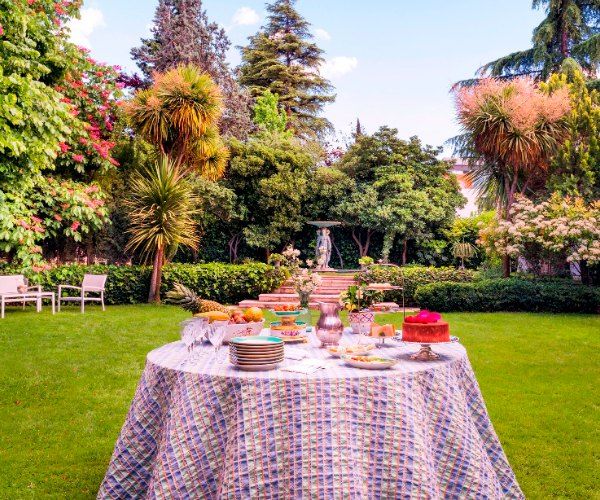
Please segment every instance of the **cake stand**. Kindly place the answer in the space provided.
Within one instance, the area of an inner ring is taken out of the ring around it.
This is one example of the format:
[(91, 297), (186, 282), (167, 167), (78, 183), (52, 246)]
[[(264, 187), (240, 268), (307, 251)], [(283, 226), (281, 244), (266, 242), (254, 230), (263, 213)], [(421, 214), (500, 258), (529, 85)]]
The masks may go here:
[(433, 345), (437, 345), (450, 344), (454, 343), (459, 342), (459, 338), (455, 336), (451, 336), (450, 341), (446, 342), (428, 342), (430, 343), (417, 342), (405, 341), (400, 338), (399, 340), (403, 343), (409, 345), (420, 345), (420, 350), (414, 354), (410, 355), (410, 359), (420, 361), (432, 361), (439, 360), (441, 356), (433, 351), (431, 347)]

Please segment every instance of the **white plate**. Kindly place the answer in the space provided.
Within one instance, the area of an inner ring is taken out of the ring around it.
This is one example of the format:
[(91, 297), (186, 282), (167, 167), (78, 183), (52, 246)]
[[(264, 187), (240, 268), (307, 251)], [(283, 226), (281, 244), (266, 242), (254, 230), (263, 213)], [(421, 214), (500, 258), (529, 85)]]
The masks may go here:
[[(368, 354), (371, 350), (375, 349), (376, 346), (372, 344), (360, 345), (345, 346), (331, 347), (326, 350), (334, 357), (340, 357), (343, 355), (363, 355)], [(349, 352), (344, 349), (353, 349)]]
[(357, 368), (374, 370), (387, 369), (393, 366), (398, 362), (397, 360), (389, 359), (384, 362), (366, 362), (358, 361), (350, 359), (353, 355), (344, 355), (340, 357), (344, 362), (350, 366)]
[(242, 365), (233, 363), (234, 366), (239, 369), (245, 371), (249, 371), (253, 372), (258, 371), (265, 371), (274, 369), (281, 363), (279, 362), (275, 363), (258, 365)]

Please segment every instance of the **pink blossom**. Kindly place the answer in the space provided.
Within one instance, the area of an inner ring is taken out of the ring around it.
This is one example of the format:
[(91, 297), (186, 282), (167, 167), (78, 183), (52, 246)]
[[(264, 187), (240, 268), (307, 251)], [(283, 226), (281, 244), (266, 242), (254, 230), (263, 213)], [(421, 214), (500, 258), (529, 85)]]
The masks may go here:
[(0, 35), (1, 37), (4, 33), (4, 29), (2, 25), (0, 23)]
[(61, 215), (57, 214), (55, 214), (54, 217), (55, 220), (59, 222), (61, 222), (63, 219)]
[(80, 154), (74, 154), (72, 158), (73, 158), (73, 160), (80, 163), (84, 161), (84, 156)]
[(59, 143), (60, 150), (64, 153), (68, 151), (70, 148), (70, 146), (63, 142)]
[(78, 221), (74, 221), (71, 225), (70, 227), (72, 231), (77, 231), (80, 226), (80, 222)]

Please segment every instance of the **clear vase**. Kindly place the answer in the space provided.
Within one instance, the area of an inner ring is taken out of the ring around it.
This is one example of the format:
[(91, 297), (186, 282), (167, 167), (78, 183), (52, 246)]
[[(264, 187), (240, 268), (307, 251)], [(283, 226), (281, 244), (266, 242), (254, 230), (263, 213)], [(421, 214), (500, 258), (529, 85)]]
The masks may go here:
[(304, 292), (298, 292), (300, 303), (301, 310), (302, 309), (308, 309), (309, 307), (310, 297), (310, 293)]

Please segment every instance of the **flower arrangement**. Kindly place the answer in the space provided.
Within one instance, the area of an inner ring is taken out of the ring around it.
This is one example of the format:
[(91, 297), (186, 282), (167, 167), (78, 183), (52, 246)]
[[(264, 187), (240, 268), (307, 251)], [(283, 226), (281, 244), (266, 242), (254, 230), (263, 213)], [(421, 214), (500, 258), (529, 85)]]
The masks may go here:
[(304, 268), (298, 270), (292, 274), (291, 278), (295, 291), (299, 295), (301, 307), (308, 307), (308, 304), (310, 296), (318, 287), (321, 283), (322, 280), (320, 275), (309, 270), (309, 269)]
[(300, 255), (300, 250), (296, 249), (290, 244), (281, 254), (283, 258), (282, 263), (287, 267), (292, 270), (299, 268), (302, 262), (299, 257)]
[(365, 309), (369, 309), (375, 302), (381, 300), (382, 295), (380, 291), (370, 290), (364, 285), (352, 285), (345, 291), (340, 294), (340, 303), (349, 313), (355, 313)]

